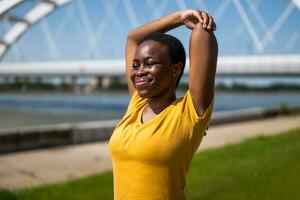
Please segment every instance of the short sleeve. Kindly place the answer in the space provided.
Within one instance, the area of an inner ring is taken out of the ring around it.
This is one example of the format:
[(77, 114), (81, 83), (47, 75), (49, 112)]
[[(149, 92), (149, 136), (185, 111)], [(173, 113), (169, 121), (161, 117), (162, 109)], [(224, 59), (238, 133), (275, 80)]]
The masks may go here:
[(214, 103), (214, 98), (213, 98), (208, 107), (205, 111), (203, 115), (201, 116), (198, 115), (193, 103), (191, 94), (189, 90), (188, 90), (185, 95), (183, 101), (185, 101), (185, 104), (186, 114), (189, 115), (190, 119), (197, 123), (200, 121), (209, 121), (211, 117), (213, 109)]
[(187, 132), (190, 143), (190, 145), (191, 155), (196, 152), (201, 142), (206, 130), (209, 125), (210, 120), (212, 115), (214, 103), (214, 97), (208, 107), (204, 112), (202, 116), (198, 115), (194, 106), (191, 95), (189, 89), (183, 98), (183, 104), (184, 122), (189, 131)]
[(135, 91), (132, 96), (128, 106), (126, 114), (127, 113), (131, 113), (133, 111), (138, 107), (145, 104), (146, 100), (145, 98), (140, 97), (137, 91)]
[(191, 95), (189, 89), (183, 98), (183, 103), (184, 109), (183, 107), (184, 114), (184, 118), (187, 124), (190, 128), (189, 138), (199, 137), (200, 136), (202, 137), (204, 134), (209, 125), (210, 120), (212, 115), (214, 103), (214, 97), (212, 100), (210, 104), (206, 110), (205, 110), (203, 115), (201, 116), (198, 115), (194, 106)]

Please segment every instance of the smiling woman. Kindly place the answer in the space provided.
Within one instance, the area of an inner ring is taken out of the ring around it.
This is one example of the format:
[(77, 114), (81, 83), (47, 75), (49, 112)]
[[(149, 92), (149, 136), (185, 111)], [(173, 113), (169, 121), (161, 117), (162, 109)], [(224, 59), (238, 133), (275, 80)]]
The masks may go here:
[[(126, 114), (116, 127), (110, 141), (109, 145), (113, 163), (114, 185), (114, 199), (149, 199), (174, 200), (185, 199), (184, 189), (185, 185), (185, 177), (194, 153), (197, 149), (209, 124), (214, 104), (214, 85), (217, 57), (217, 43), (213, 32), (216, 28), (213, 18), (206, 13), (196, 10), (186, 10), (171, 14), (167, 16), (139, 27), (129, 33), (126, 48), (126, 68), (129, 91), (131, 98)], [(177, 38), (163, 33), (184, 24), (192, 31), (190, 39), (190, 49), (189, 88), (184, 97), (176, 98), (176, 89), (183, 72), (185, 64), (185, 52), (182, 44)]]
[[(176, 89), (183, 72), (185, 64), (186, 56), (184, 48), (181, 42), (176, 38), (170, 35), (159, 33), (153, 33), (144, 39), (137, 48), (131, 72), (131, 79), (136, 88), (134, 77), (138, 80), (148, 80), (147, 77), (154, 76), (151, 80), (154, 78), (160, 78), (160, 80), (154, 83), (160, 83), (161, 86), (153, 85), (153, 87), (156, 87), (156, 93), (160, 93), (159, 88), (163, 88), (162, 86), (166, 88), (172, 88), (175, 82)], [(138, 94), (142, 95), (141, 92)], [(165, 81), (166, 83), (162, 82)]]
[(131, 73), (131, 79), (134, 84), (135, 88), (139, 91), (139, 95), (145, 98), (158, 95), (167, 89), (174, 85), (174, 76), (170, 75), (170, 71), (173, 69), (169, 58), (167, 48), (158, 42), (148, 41), (144, 41), (137, 49), (135, 57), (133, 61), (133, 65)]

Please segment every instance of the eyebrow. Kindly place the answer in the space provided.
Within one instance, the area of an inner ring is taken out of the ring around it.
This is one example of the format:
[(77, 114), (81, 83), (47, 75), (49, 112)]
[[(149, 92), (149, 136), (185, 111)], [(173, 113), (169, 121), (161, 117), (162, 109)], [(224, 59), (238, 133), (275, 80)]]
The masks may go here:
[[(160, 58), (156, 58), (153, 56), (148, 56), (142, 59), (144, 60), (148, 60), (152, 58), (158, 59)], [(134, 57), (133, 62), (135, 61), (139, 61), (139, 59), (135, 58)]]
[(147, 60), (151, 58), (155, 58), (152, 56), (148, 56), (143, 59), (146, 60)]

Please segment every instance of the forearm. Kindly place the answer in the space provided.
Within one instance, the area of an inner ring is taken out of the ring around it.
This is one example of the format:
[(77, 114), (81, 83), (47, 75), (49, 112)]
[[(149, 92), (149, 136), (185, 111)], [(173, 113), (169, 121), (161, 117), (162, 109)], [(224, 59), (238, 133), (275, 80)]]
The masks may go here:
[(215, 63), (217, 59), (218, 49), (217, 41), (213, 32), (211, 31), (206, 30), (200, 26), (198, 26), (192, 30), (190, 38), (190, 61), (196, 64), (195, 66), (196, 66), (203, 63), (207, 64), (204, 66), (211, 66), (211, 65), (215, 66)]
[(198, 26), (192, 30), (190, 41), (190, 58), (189, 81), (189, 87), (192, 94), (195, 100), (194, 102), (198, 110), (201, 114), (209, 105), (214, 95), (214, 85), (216, 69), (217, 62), (218, 48), (216, 39), (213, 32), (203, 29), (202, 26)]
[(128, 38), (127, 39), (135, 42), (138, 43), (144, 39), (146, 37), (152, 33), (156, 32), (160, 32), (163, 33), (173, 29), (181, 25), (183, 25), (183, 21), (182, 23), (180, 12), (175, 12), (171, 14), (153, 21), (139, 27), (133, 30), (128, 34)]

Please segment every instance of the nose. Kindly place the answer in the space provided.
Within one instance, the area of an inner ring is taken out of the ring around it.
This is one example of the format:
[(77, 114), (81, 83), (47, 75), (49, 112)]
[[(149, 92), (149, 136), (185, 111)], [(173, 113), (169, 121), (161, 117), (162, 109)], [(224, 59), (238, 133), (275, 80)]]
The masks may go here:
[(136, 74), (139, 76), (145, 75), (147, 72), (144, 66), (145, 65), (141, 65), (138, 69)]

